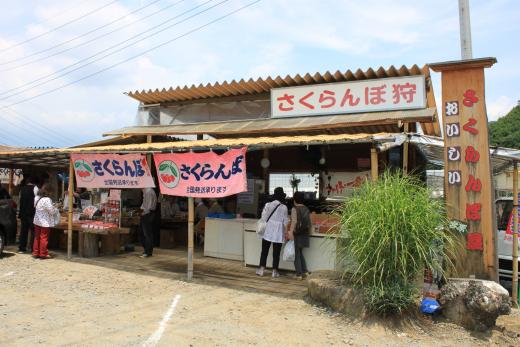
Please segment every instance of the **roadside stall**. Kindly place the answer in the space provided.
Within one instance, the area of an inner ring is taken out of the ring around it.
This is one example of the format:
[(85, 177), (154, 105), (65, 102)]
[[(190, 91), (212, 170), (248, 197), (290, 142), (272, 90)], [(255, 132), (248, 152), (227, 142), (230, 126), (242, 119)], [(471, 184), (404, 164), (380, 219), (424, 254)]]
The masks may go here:
[(90, 204), (81, 210), (73, 211), (73, 195), (74, 179), (69, 179), (68, 203), (68, 221), (64, 217), (61, 223), (53, 228), (78, 233), (78, 256), (93, 257), (101, 253), (107, 255), (119, 253), (122, 237), (130, 233), (130, 227), (122, 227), (123, 212), (127, 215), (127, 209), (122, 200), (122, 190), (155, 187), (154, 181), (145, 156), (138, 154), (71, 154), (70, 164), (72, 169), (70, 177), (74, 176), (77, 187), (97, 190), (100, 197), (97, 204)]
[[(312, 212), (313, 231), (310, 248), (306, 250), (310, 270), (338, 268), (336, 257), (336, 242), (333, 236), (338, 221), (330, 212), (366, 179), (377, 179), (379, 171), (389, 168), (418, 172), (424, 169), (425, 160), (416, 149), (408, 147), (408, 134), (419, 131), (431, 135), (439, 135), (440, 131), (436, 116), (435, 102), (428, 67), (397, 68), (387, 69), (341, 72), (289, 77), (282, 77), (187, 87), (127, 93), (140, 102), (139, 116), (144, 124), (156, 124), (152, 126), (128, 127), (103, 134), (109, 136), (197, 136), (201, 140), (191, 144), (194, 151), (211, 149), (220, 154), (234, 147), (233, 140), (249, 143), (247, 151), (247, 190), (216, 202), (225, 213), (210, 214), (205, 218), (203, 241), (204, 256), (241, 261), (246, 265), (257, 266), (259, 261), (261, 242), (255, 234), (256, 224), (264, 205), (277, 184), (282, 184), (291, 198), (293, 189), (305, 192), (306, 202)], [(293, 263), (281, 263), (283, 269), (294, 270)], [(297, 184), (302, 178), (311, 181), (311, 186)], [(286, 181), (293, 175), (292, 184)]]
[[(220, 155), (247, 145), (247, 157), (244, 161), (247, 167), (247, 187), (224, 198), (210, 194), (206, 197), (220, 199), (220, 209), (205, 218), (203, 239), (197, 239), (208, 256), (239, 260), (248, 265), (256, 265), (259, 241), (254, 239), (254, 225), (269, 195), (277, 185), (282, 184), (286, 191), (298, 190), (306, 192), (306, 203), (313, 213), (314, 237), (320, 246), (311, 246), (309, 258), (316, 254), (316, 268), (336, 268), (334, 249), (320, 250), (323, 245), (332, 241), (322, 235), (333, 230), (336, 221), (330, 215), (337, 201), (345, 200), (353, 189), (367, 179), (376, 180), (380, 170), (400, 168), (405, 173), (413, 171), (420, 176), (424, 170), (427, 158), (417, 145), (411, 143), (412, 134), (439, 136), (440, 130), (431, 80), (428, 66), (420, 68), (414, 65), (410, 68), (402, 67), (398, 69), (394, 67), (320, 74), (236, 81), (163, 90), (132, 92), (127, 94), (140, 102), (138, 118), (147, 126), (129, 127), (106, 133), (119, 139), (141, 138), (141, 143), (118, 146), (98, 146), (90, 152), (118, 153), (185, 152), (207, 152), (211, 150)], [(153, 137), (167, 138), (173, 136), (180, 138), (197, 137), (197, 141), (170, 142), (160, 143), (152, 141)], [(159, 182), (171, 184), (173, 173), (162, 172), (157, 166)], [(76, 148), (67, 153), (89, 153), (88, 148)], [(174, 196), (197, 196), (188, 191)], [(69, 210), (69, 225), (73, 223), (73, 211)], [(98, 224), (98, 230), (108, 229), (106, 224)], [(184, 233), (188, 246), (191, 241), (188, 233)], [(192, 218), (188, 228), (195, 228)], [(188, 200), (188, 208), (195, 202)], [(118, 189), (117, 185), (104, 187)], [(149, 143), (142, 143), (145, 137)]]

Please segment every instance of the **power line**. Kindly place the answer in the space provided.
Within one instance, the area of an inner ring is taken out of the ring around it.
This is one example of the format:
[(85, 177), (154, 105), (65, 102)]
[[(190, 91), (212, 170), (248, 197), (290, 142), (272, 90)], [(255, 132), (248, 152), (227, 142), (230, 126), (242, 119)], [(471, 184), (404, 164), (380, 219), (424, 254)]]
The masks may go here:
[[(7, 65), (13, 63), (22, 61), (26, 59), (52, 50), (89, 35), (90, 34), (107, 27), (126, 18), (131, 15), (143, 10), (162, 0), (155, 0), (146, 5), (136, 9), (123, 16), (103, 25), (97, 27), (87, 32), (52, 46), (36, 52), (30, 54), (20, 58), (0, 63), (0, 66)], [(42, 58), (35, 59), (21, 65), (20, 65), (2, 70), (0, 72), (9, 71), (43, 60), (47, 59), (70, 50), (89, 43), (93, 41), (91, 40), (89, 41), (83, 42), (75, 46), (70, 47), (66, 49)], [(102, 35), (96, 37), (94, 40), (108, 35), (127, 26), (123, 26), (118, 29)], [(166, 9), (186, 0), (182, 0), (166, 7), (164, 8)], [(143, 17), (129, 24), (134, 24), (139, 21), (148, 17)], [(154, 13), (154, 14), (158, 13), (164, 9), (161, 10)]]
[(19, 139), (14, 138), (4, 132), (5, 133), (0, 134), (0, 138), (9, 143), (4, 142), (4, 144), (9, 146), (10, 145), (23, 146), (23, 145), (19, 140)]
[[(43, 132), (48, 135), (62, 139), (66, 141), (74, 144), (76, 141), (70, 138), (66, 135), (62, 134), (57, 131), (46, 126), (33, 119), (28, 122), (29, 117), (17, 111), (13, 108), (8, 108), (7, 111), (13, 113), (19, 117), (13, 118), (20, 122), (26, 124), (30, 129), (35, 128), (39, 128), (41, 132)], [(14, 123), (8, 119), (3, 119), (8, 123), (12, 124), (18, 128), (25, 131), (28, 128), (25, 128), (20, 125)], [(38, 108), (42, 107), (34, 104), (33, 105)], [(5, 113), (1, 115), (6, 116)], [(66, 143), (61, 141), (59, 142)]]
[[(35, 59), (20, 65), (2, 70), (0, 72), (12, 71), (23, 67), (29, 65), (36, 63), (61, 54), (76, 48), (89, 44), (114, 33), (137, 23), (151, 17), (172, 7), (186, 0), (180, 0), (146, 16), (140, 18), (126, 25), (117, 28), (101, 35), (99, 35), (89, 40), (79, 43), (75, 45), (62, 50), (40, 58)], [(9, 92), (11, 90), (6, 90), (8, 91), (0, 92), (0, 96), (4, 94)], [(23, 86), (11, 89), (12, 90), (23, 87)]]
[(127, 62), (137, 58), (141, 56), (157, 49), (173, 42), (179, 39), (187, 36), (193, 33), (211, 25), (232, 15), (245, 9), (263, 0), (257, 0), (250, 3), (228, 13), (202, 25), (186, 32), (174, 38), (146, 50), (139, 54), (134, 55), (117, 63), (111, 65), (94, 73), (92, 73), (83, 77), (65, 84), (61, 86), (47, 91), (22, 100), (18, 101), (7, 106), (0, 107), (1, 109), (23, 103), (42, 96), (47, 95), (56, 91), (64, 88), (87, 79), (102, 73)]
[[(24, 115), (12, 108), (6, 109), (12, 113), (17, 115), (16, 119), (23, 123), (27, 124), (30, 128), (35, 127), (40, 129), (40, 131), (44, 132), (49, 135), (65, 140), (67, 142), (59, 141), (62, 143), (71, 142), (73, 145), (76, 141), (63, 134), (36, 121), (35, 120), (27, 121), (28, 117)], [(22, 130), (26, 130), (28, 128), (23, 128), (20, 126), (16, 126)], [(12, 124), (14, 124), (10, 120), (6, 120)]]
[(117, 2), (117, 0), (113, 0), (106, 4), (71, 20), (64, 23), (47, 31), (37, 35), (15, 44), (1, 50), (0, 49), (0, 53), (2, 53), (25, 44), (63, 28), (69, 25), (87, 17), (108, 7)]
[[(76, 10), (78, 7), (91, 0), (83, 0), (76, 3), (78, 4), (73, 4), (73, 6), (67, 9), (61, 11), (49, 17), (45, 20), (34, 23), (30, 23), (37, 26), (38, 25), (49, 24), (49, 20), (60, 17), (67, 13), (71, 12), (72, 10)], [(7, 39), (13, 39), (13, 36), (12, 36)]]
[[(43, 130), (42, 133), (39, 133), (34, 129), (30, 127), (24, 127), (8, 119), (3, 119), (12, 126), (21, 130), (27, 133), (31, 133), (29, 135), (39, 138), (42, 137)], [(54, 144), (58, 144), (58, 142), (53, 141), (49, 141), (49, 143)], [(9, 136), (4, 132), (2, 135), (5, 136)]]
[[(82, 59), (74, 63), (49, 74), (17, 87), (1, 92), (0, 93), (0, 100), (6, 100), (21, 94), (27, 90), (35, 88), (53, 81), (92, 64), (105, 58), (115, 54), (127, 48), (132, 47), (136, 44), (167, 30), (173, 27), (210, 10), (230, 0), (224, 0), (216, 4), (194, 14), (184, 19), (174, 23), (131, 43), (104, 55), (99, 58), (93, 60), (82, 65), (81, 64), (101, 54), (109, 51), (123, 44), (131, 41), (138, 37), (162, 26), (167, 23), (199, 8), (215, 0), (209, 0), (167, 20), (130, 38), (102, 50), (88, 57)], [(80, 65), (77, 67), (61, 74), (59, 73), (77, 65)], [(18, 92), (10, 93), (16, 90), (20, 90)], [(37, 82), (44, 80), (38, 84)], [(6, 96), (5, 94), (11, 94)]]

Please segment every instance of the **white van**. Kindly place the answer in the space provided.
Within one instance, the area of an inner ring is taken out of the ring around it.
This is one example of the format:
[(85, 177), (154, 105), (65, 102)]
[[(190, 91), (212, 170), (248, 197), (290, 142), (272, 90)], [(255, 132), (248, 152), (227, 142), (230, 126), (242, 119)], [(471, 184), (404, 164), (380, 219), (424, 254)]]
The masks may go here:
[[(499, 271), (500, 280), (512, 281), (512, 260), (513, 238), (513, 216), (512, 212), (513, 208), (513, 198), (501, 198), (496, 201), (497, 229), (498, 257)], [(520, 243), (519, 245), (519, 254), (520, 252)], [(520, 267), (520, 260), (519, 262), (519, 269)]]

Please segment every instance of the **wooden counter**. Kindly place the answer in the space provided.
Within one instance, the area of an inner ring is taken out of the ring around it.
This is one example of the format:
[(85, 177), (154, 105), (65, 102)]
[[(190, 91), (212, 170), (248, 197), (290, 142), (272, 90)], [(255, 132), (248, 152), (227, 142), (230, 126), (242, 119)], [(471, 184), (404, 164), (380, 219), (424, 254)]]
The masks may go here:
[[(110, 255), (119, 253), (121, 244), (121, 235), (126, 235), (130, 233), (130, 228), (111, 228), (105, 229), (83, 228), (81, 223), (72, 223), (72, 231), (78, 233), (78, 256), (83, 257), (95, 257), (101, 255)], [(57, 230), (63, 230), (64, 235), (68, 233), (68, 223), (63, 222), (51, 228)]]

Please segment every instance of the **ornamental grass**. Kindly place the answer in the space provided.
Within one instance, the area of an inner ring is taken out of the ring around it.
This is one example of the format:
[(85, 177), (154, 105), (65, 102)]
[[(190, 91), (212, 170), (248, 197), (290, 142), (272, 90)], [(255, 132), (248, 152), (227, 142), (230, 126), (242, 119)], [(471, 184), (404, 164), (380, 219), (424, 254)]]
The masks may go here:
[(385, 172), (376, 182), (367, 181), (348, 199), (339, 207), (341, 237), (339, 242), (338, 251), (339, 260), (345, 263), (353, 263), (354, 266), (345, 271), (344, 275), (349, 277), (363, 292), (366, 307), (370, 311), (384, 315), (400, 313), (414, 305), (418, 295), (417, 280), (426, 267), (439, 272), (444, 267), (452, 265), (447, 255), (453, 255), (457, 248), (456, 236), (448, 230), (443, 201), (431, 199), (429, 190), (417, 178), (396, 173)]

